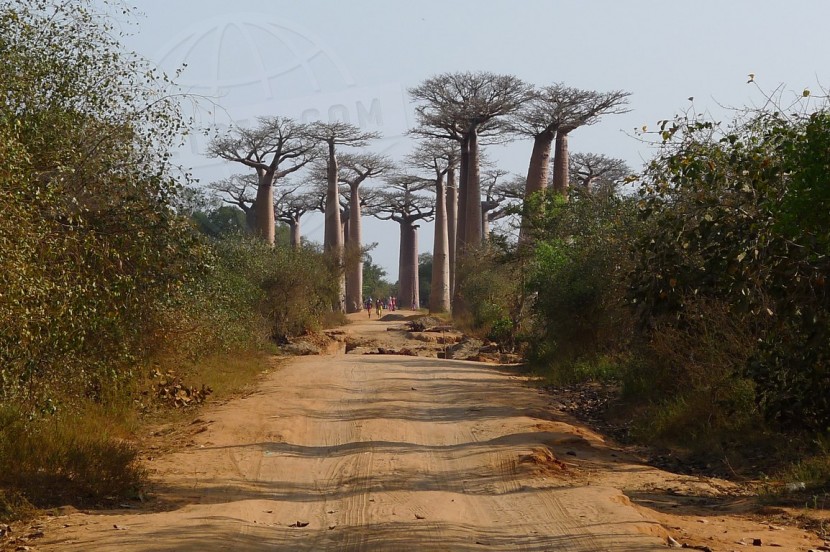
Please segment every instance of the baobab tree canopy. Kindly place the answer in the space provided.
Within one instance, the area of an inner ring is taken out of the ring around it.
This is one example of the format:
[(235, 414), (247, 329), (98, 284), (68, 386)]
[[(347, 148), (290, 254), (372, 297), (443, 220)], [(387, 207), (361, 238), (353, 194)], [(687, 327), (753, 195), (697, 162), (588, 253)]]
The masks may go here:
[(531, 194), (546, 188), (548, 183), (548, 169), (552, 143), (555, 137), (562, 136), (579, 127), (596, 123), (603, 114), (624, 112), (625, 99), (629, 94), (621, 91), (602, 93), (579, 89), (558, 83), (553, 85), (533, 89), (529, 99), (511, 116), (511, 130), (517, 134), (530, 137), (534, 140), (533, 148), (528, 169), (526, 194)]
[(327, 189), (324, 245), (328, 249), (341, 249), (343, 245), (340, 229), (341, 225), (338, 194), (339, 168), (336, 149), (338, 145), (357, 147), (365, 146), (370, 140), (379, 138), (378, 133), (362, 131), (359, 127), (348, 123), (336, 121), (337, 122), (315, 122), (310, 125), (308, 131), (309, 135), (325, 145), (327, 158)]
[(208, 148), (209, 155), (245, 165), (253, 169), (257, 177), (257, 189), (255, 203), (256, 232), (269, 243), (274, 243), (273, 187), (274, 182), (302, 168), (312, 161), (318, 153), (316, 139), (309, 132), (309, 127), (286, 117), (259, 117), (255, 128), (236, 128), (224, 136), (217, 136), (211, 142)]
[(576, 153), (569, 156), (569, 170), (571, 179), (575, 180), (587, 192), (601, 191), (607, 193), (612, 192), (632, 174), (632, 170), (624, 160), (610, 157), (601, 154), (587, 153)]
[(529, 98), (530, 90), (527, 84), (515, 76), (480, 71), (476, 72), (445, 73), (431, 77), (408, 91), (416, 103), (416, 114), (419, 125), (415, 132), (423, 136), (456, 140), (461, 143), (458, 232), (457, 239), (459, 249), (463, 249), (468, 245), (476, 248), (482, 241), (479, 169), (479, 136), (497, 134), (505, 130), (507, 122), (502, 118), (511, 113)]
[(443, 73), (426, 79), (419, 85), (409, 89), (409, 94), (417, 104), (415, 109), (419, 127), (416, 132), (420, 134), (453, 139), (460, 141), (466, 135), (475, 130), (480, 134), (494, 134), (504, 129), (504, 123), (496, 118), (509, 114), (528, 98), (529, 88), (521, 79), (512, 75), (501, 75), (483, 71), (473, 72)]
[(245, 216), (245, 224), (247, 232), (254, 232), (256, 227), (256, 221), (255, 212), (253, 207), (255, 202), (257, 185), (258, 180), (255, 174), (237, 174), (230, 177), (213, 182), (208, 185), (208, 189), (218, 196), (222, 202), (235, 206), (242, 210)]

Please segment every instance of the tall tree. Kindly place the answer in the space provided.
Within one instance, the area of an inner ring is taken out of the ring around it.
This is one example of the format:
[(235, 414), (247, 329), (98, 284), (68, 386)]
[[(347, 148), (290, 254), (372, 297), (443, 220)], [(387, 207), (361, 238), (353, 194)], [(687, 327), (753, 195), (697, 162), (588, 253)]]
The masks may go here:
[(291, 245), (294, 249), (298, 249), (301, 245), (301, 221), (303, 216), (316, 208), (318, 201), (317, 194), (312, 191), (300, 191), (298, 187), (292, 187), (283, 190), (275, 195), (274, 210), (276, 220), (284, 223), (288, 225), (290, 234), (289, 240)]
[(374, 216), (382, 220), (392, 220), (398, 223), (400, 228), (399, 276), (398, 296), (399, 306), (416, 309), (419, 307), (418, 270), (418, 221), (429, 220), (434, 214), (431, 199), (422, 193), (430, 185), (419, 177), (411, 175), (395, 175), (387, 179), (384, 189), (379, 192), (375, 204), (377, 208)]
[(479, 247), (482, 240), (481, 225), (479, 162), (479, 146), (482, 138), (495, 136), (505, 140), (507, 126), (504, 117), (510, 114), (529, 97), (529, 87), (515, 76), (494, 74), (489, 72), (463, 72), (435, 75), (408, 91), (417, 104), (416, 111), (418, 126), (413, 132), (422, 136), (449, 139), (459, 142), (461, 151), (459, 168), (458, 209), (453, 286), (453, 311), (463, 311), (462, 299), (457, 292), (458, 266), (466, 249)]
[(557, 193), (567, 197), (569, 184), (568, 137), (572, 131), (583, 126), (592, 125), (599, 121), (600, 117), (607, 114), (619, 114), (627, 112), (628, 97), (630, 93), (622, 91), (601, 92), (589, 92), (575, 108), (567, 113), (556, 133), (553, 172), (553, 189)]
[(503, 118), (518, 108), (529, 96), (529, 87), (515, 76), (480, 71), (476, 72), (444, 73), (431, 77), (408, 91), (417, 103), (416, 111), (419, 127), (414, 131), (420, 135), (457, 140), (461, 145), (461, 184), (459, 200), (459, 211), (458, 248), (463, 249), (468, 244), (476, 248), (481, 242), (481, 225), (479, 155), (480, 138), (487, 135), (500, 134), (506, 127)]
[(344, 240), (341, 219), (341, 212), (339, 198), (339, 168), (336, 150), (338, 146), (361, 147), (367, 145), (369, 140), (379, 138), (379, 133), (361, 131), (357, 126), (342, 122), (315, 122), (309, 126), (309, 135), (326, 145), (327, 161), (327, 191), (325, 205), (324, 250), (333, 252), (341, 269), (341, 295), (339, 309), (345, 312), (346, 304), (345, 273), (343, 269)]
[(340, 182), (348, 186), (348, 221), (346, 238), (346, 307), (348, 312), (358, 312), (362, 309), (363, 278), (362, 209), (364, 203), (361, 199), (360, 186), (368, 179), (377, 177), (392, 169), (394, 165), (390, 159), (382, 155), (366, 153), (344, 154), (340, 156)]
[(581, 188), (589, 193), (611, 194), (633, 172), (624, 160), (610, 157), (601, 154), (587, 153), (577, 153), (569, 156), (569, 168), (570, 178), (578, 182)]
[(480, 203), (482, 214), (482, 236), (485, 241), (489, 238), (490, 223), (500, 217), (500, 213), (496, 211), (506, 198), (502, 184), (509, 172), (495, 168), (484, 170), (482, 182), (483, 196)]
[(207, 151), (209, 155), (245, 165), (254, 169), (257, 176), (256, 196), (254, 205), (256, 233), (270, 244), (274, 243), (275, 222), (273, 209), (274, 195), (273, 187), (275, 182), (300, 169), (313, 160), (317, 154), (316, 141), (308, 132), (308, 126), (286, 117), (260, 117), (255, 128), (236, 128), (226, 135), (216, 137), (211, 141)]
[(592, 92), (569, 87), (562, 84), (555, 84), (550, 86), (534, 89), (529, 98), (511, 117), (511, 130), (517, 134), (527, 136), (533, 139), (533, 147), (528, 168), (526, 191), (527, 197), (546, 188), (549, 180), (548, 172), (551, 156), (553, 142), (559, 128), (573, 117), (583, 103), (587, 101)]
[(256, 222), (254, 206), (256, 196), (257, 178), (255, 174), (237, 174), (227, 178), (212, 182), (207, 187), (212, 191), (220, 198), (222, 202), (238, 207), (245, 214), (245, 224), (247, 232), (254, 232), (256, 227)]
[(459, 194), (457, 172), (457, 167), (459, 162), (460, 152), (456, 147), (453, 154), (449, 159), (447, 175), (446, 205), (447, 213), (447, 224), (448, 248), (450, 297), (452, 298), (455, 284), (456, 260), (457, 237), (458, 221), (458, 200)]
[(431, 287), (429, 295), (429, 312), (448, 312), (451, 307), (449, 241), (447, 206), (447, 189), (445, 177), (456, 162), (457, 154), (455, 144), (446, 140), (432, 139), (421, 143), (408, 159), (408, 164), (412, 167), (429, 171), (432, 175), (427, 179), (434, 187), (436, 195), (435, 208), (435, 227), (431, 271)]

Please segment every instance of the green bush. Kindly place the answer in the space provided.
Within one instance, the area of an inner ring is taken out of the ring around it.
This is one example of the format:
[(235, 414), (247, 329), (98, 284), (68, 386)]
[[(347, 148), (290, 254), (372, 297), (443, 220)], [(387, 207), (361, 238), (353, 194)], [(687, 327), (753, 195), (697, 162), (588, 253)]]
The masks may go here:
[(165, 94), (163, 77), (152, 71), (146, 63), (120, 50), (109, 25), (89, 4), (69, 5), (42, 1), (28, 2), (9, 0), (0, 4), (0, 42), (3, 54), (0, 77), (4, 85), (4, 100), (0, 109), (0, 207), (4, 212), (0, 231), (0, 400), (40, 400), (58, 392), (81, 399), (99, 397), (104, 388), (129, 381), (136, 361), (146, 355), (146, 336), (154, 334), (157, 309), (187, 285), (193, 274), (201, 270), (200, 251), (188, 223), (178, 217), (168, 203), (177, 190), (166, 149), (176, 141), (183, 121), (173, 100)]
[(489, 336), (507, 348), (512, 348), (517, 330), (520, 324), (524, 299), (524, 293), (521, 263), (517, 263), (513, 255), (494, 248), (483, 248), (476, 251), (469, 251), (458, 265), (456, 277), (459, 288), (457, 292), (465, 307), (464, 316), (455, 315), (456, 322), (482, 336)]
[(534, 247), (528, 290), (532, 297), (533, 328), (530, 352), (531, 361), (538, 369), (566, 371), (572, 374), (594, 372), (575, 368), (625, 351), (631, 340), (632, 319), (625, 302), (625, 279), (631, 264), (630, 244), (636, 229), (632, 200), (604, 194), (598, 195), (576, 192), (567, 203), (552, 195), (544, 199), (545, 204), (533, 222)]
[[(731, 324), (743, 326), (750, 332), (754, 350), (740, 368), (754, 383), (758, 401), (768, 420), (787, 428), (825, 431), (830, 429), (830, 313), (825, 280), (829, 270), (830, 214), (826, 209), (830, 171), (830, 117), (822, 110), (809, 115), (785, 115), (779, 112), (749, 112), (727, 130), (707, 121), (678, 119), (667, 134), (663, 152), (649, 167), (639, 203), (647, 228), (637, 245), (638, 257), (631, 284), (641, 326), (657, 336), (668, 328), (682, 329), (689, 321), (691, 303), (725, 306)], [(699, 349), (691, 344), (688, 353), (698, 354)]]

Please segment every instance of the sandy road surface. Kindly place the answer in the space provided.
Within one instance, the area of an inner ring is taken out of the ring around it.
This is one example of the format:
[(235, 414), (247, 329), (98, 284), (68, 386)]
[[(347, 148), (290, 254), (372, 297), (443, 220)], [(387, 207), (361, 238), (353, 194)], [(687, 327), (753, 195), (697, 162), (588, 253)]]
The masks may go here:
[[(193, 427), (193, 446), (150, 462), (157, 499), (140, 510), (82, 513), (50, 518), (42, 523), (46, 535), (36, 543), (38, 550), (115, 550), (123, 552), (158, 550), (277, 550), (403, 551), (407, 550), (640, 551), (665, 550), (667, 531), (649, 511), (633, 505), (620, 489), (646, 489), (684, 484), (683, 478), (638, 465), (586, 429), (571, 424), (549, 407), (549, 399), (509, 372), (470, 362), (411, 357), (344, 355), (299, 358), (267, 376), (254, 394), (204, 411)], [(357, 316), (347, 331), (383, 340), (387, 324)]]

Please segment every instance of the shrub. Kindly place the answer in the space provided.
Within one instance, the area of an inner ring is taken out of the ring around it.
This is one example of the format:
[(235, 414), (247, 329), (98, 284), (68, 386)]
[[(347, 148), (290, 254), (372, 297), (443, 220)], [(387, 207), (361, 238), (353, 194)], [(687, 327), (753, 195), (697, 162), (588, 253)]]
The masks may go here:
[(513, 262), (517, 259), (510, 253), (494, 248), (483, 248), (478, 250), (467, 252), (457, 268), (456, 278), (459, 288), (457, 292), (465, 307), (465, 316), (455, 316), (456, 323), (469, 328), (479, 335), (497, 338), (493, 340), (511, 349), (520, 325), (525, 296), (524, 292), (521, 263)]
[(631, 264), (630, 244), (636, 229), (632, 200), (604, 194), (577, 193), (567, 203), (554, 196), (546, 198), (545, 205), (533, 223), (534, 248), (528, 290), (532, 297), (533, 331), (531, 341), (531, 361), (539, 368), (586, 373), (584, 369), (574, 371), (572, 365), (585, 363), (624, 351), (631, 338), (631, 317), (626, 307), (625, 294), (627, 273)]
[(745, 365), (755, 351), (755, 334), (731, 314), (728, 305), (698, 299), (686, 300), (686, 316), (682, 324), (665, 324), (651, 334), (651, 339), (637, 350), (640, 360), (629, 366), (623, 379), (623, 393), (629, 403), (645, 405), (635, 422), (637, 432), (649, 442), (680, 445), (697, 451), (708, 450), (710, 454), (721, 451), (726, 444), (748, 439), (764, 430), (760, 411), (757, 407), (755, 383), (745, 375)]
[(724, 307), (734, 324), (746, 326), (752, 333), (754, 350), (740, 369), (754, 382), (758, 401), (769, 420), (793, 429), (830, 430), (830, 382), (830, 321), (825, 276), (830, 270), (830, 225), (825, 207), (830, 163), (830, 118), (823, 110), (809, 115), (750, 111), (726, 130), (708, 121), (678, 119), (665, 138), (664, 152), (649, 167), (639, 203), (648, 228), (637, 244), (638, 259), (632, 280), (632, 293), (642, 327), (656, 336), (672, 327), (681, 329), (689, 322), (691, 300)]

